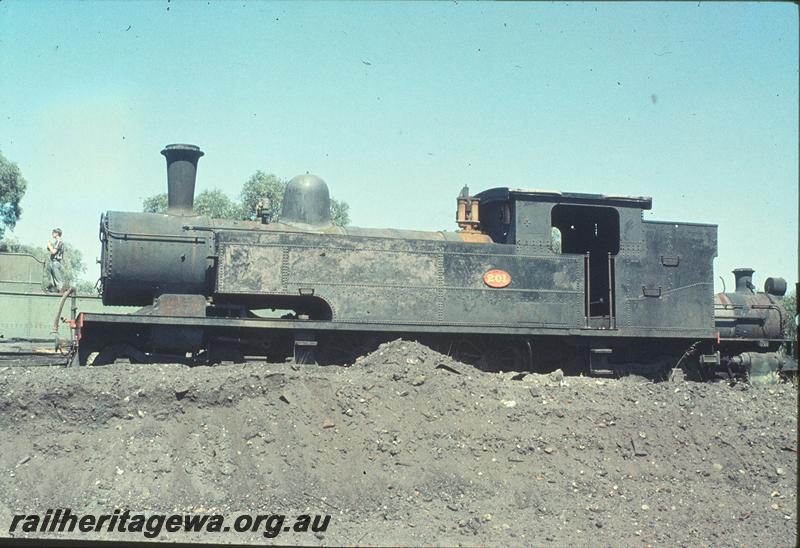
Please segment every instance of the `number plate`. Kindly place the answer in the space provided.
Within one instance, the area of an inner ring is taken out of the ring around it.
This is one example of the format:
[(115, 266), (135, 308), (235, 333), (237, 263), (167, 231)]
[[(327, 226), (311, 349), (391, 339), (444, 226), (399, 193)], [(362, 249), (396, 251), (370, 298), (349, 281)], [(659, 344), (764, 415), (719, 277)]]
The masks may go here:
[(487, 272), (483, 275), (483, 280), (486, 285), (493, 288), (503, 288), (511, 284), (512, 279), (509, 273), (503, 270), (494, 269)]

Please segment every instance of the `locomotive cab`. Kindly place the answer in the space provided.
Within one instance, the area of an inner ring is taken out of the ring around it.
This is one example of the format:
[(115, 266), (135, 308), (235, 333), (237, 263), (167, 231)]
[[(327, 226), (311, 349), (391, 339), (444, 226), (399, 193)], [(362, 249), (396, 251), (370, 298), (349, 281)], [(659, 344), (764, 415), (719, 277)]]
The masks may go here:
[[(652, 199), (643, 197), (621, 197), (586, 194), (502, 188), (494, 188), (476, 195), (481, 202), (481, 226), (494, 242), (522, 246), (547, 254), (580, 256), (584, 258), (584, 314), (590, 324), (597, 318), (596, 325), (603, 327), (613, 328), (615, 281), (614, 276), (615, 258), (620, 252), (622, 237), (637, 241), (641, 240), (641, 210), (650, 208)], [(621, 220), (625, 222), (626, 232), (621, 231)]]

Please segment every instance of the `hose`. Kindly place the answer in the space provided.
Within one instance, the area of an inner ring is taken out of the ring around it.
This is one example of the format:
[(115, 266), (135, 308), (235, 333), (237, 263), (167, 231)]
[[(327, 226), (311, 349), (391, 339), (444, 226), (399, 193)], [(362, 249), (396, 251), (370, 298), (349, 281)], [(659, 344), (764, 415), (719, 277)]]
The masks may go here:
[(73, 287), (71, 287), (65, 291), (61, 297), (58, 310), (54, 320), (53, 328), (51, 332), (57, 335), (59, 328), (59, 323), (63, 309), (63, 307), (68, 297), (71, 296), (76, 297), (77, 295), (76, 289)]

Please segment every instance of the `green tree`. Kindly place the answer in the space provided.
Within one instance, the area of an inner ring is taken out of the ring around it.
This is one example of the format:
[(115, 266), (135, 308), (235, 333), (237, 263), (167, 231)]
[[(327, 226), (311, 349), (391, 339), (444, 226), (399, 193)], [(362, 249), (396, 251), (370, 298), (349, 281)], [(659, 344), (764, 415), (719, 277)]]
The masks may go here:
[[(259, 204), (263, 207), (268, 204), (269, 214), (272, 221), (279, 221), (282, 210), (283, 198), (288, 182), (279, 178), (273, 174), (269, 174), (259, 170), (244, 183), (240, 196), (244, 218), (255, 219)], [(345, 226), (350, 222), (348, 203), (331, 198), (331, 220), (334, 225)]]
[(796, 340), (797, 336), (797, 294), (793, 291), (783, 299), (783, 306), (785, 311), (786, 323), (784, 333), (785, 338), (797, 341)]
[(551, 227), (551, 250), (557, 253), (561, 253), (562, 249), (561, 232), (557, 227)]
[(8, 161), (0, 152), (0, 239), (4, 236), (6, 228), (13, 229), (21, 215), (22, 210), (19, 204), (26, 190), (27, 184), (18, 167), (15, 163)]
[(160, 193), (147, 198), (143, 202), (143, 212), (148, 213), (166, 213), (168, 208), (168, 197), (166, 193)]
[(243, 219), (242, 206), (234, 202), (219, 189), (202, 191), (196, 198), (194, 202), (194, 210), (199, 214), (213, 218), (226, 219)]
[(349, 209), (349, 204), (343, 201), (341, 201), (331, 198), (331, 222), (337, 226), (346, 226), (350, 224)]
[[(243, 219), (242, 206), (233, 201), (219, 189), (206, 190), (197, 195), (194, 201), (194, 210), (199, 214), (214, 218), (227, 219)], [(144, 199), (142, 210), (147, 213), (166, 213), (168, 209), (168, 197), (166, 193), (160, 193)]]
[[(258, 207), (268, 208), (270, 218), (274, 222), (279, 221), (282, 208), (283, 198), (288, 182), (274, 175), (258, 170), (242, 186), (238, 204), (232, 200), (220, 190), (203, 191), (196, 198), (194, 204), (195, 211), (203, 215), (215, 218), (237, 220), (256, 220)], [(334, 225), (345, 226), (350, 222), (348, 203), (331, 198), (331, 220)], [(167, 193), (152, 195), (143, 201), (143, 211), (149, 213), (166, 213), (168, 205)]]
[(244, 184), (240, 194), (240, 199), (245, 218), (254, 220), (256, 216), (256, 212), (259, 205), (266, 205), (265, 202), (269, 202), (269, 213), (272, 220), (275, 221), (279, 219), (282, 208), (283, 197), (288, 181), (280, 179), (273, 174), (268, 174), (258, 169)]

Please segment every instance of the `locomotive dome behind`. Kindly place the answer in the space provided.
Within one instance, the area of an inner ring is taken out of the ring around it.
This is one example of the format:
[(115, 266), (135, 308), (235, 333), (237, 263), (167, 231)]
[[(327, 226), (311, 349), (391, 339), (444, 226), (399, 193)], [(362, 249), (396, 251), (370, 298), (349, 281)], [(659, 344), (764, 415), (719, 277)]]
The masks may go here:
[[(121, 357), (140, 362), (169, 359), (199, 363), (246, 360), (254, 356), (281, 361), (290, 357), (301, 363), (348, 363), (383, 340), (400, 336), (416, 339), (466, 362), (512, 370), (587, 370), (594, 375), (659, 374), (679, 366), (701, 376), (796, 370), (796, 361), (780, 352), (786, 321), (780, 302), (787, 286), (781, 278), (767, 278), (764, 293), (754, 290), (752, 269), (736, 269), (736, 292), (713, 295), (713, 261), (717, 254), (717, 225), (643, 220), (642, 211), (652, 209), (651, 198), (494, 188), (472, 195), (465, 186), (456, 198), (456, 232), (337, 227), (331, 224), (329, 188), (321, 178), (307, 173), (291, 180), (286, 189), (280, 218), (233, 221), (203, 217), (192, 209), (200, 149), (192, 145), (170, 145), (161, 150), (167, 161), (168, 211), (164, 214), (110, 211), (101, 217), (101, 276), (103, 304), (142, 307), (132, 314), (84, 312), (75, 320), (75, 363), (109, 363)], [(560, 245), (554, 244), (554, 231), (560, 235)]]

